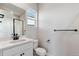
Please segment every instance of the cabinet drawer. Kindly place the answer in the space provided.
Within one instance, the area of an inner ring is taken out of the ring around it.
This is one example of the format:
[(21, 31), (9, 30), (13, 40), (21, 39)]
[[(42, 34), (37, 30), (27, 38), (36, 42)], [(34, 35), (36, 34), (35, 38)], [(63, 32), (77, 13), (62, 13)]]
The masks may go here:
[(2, 56), (2, 50), (0, 50), (0, 56)]
[(33, 49), (31, 48), (24, 50), (19, 53), (12, 55), (15, 56), (33, 56)]
[(33, 50), (33, 43), (28, 43), (26, 44), (18, 46), (20, 47), (20, 51), (22, 51), (32, 48)]
[(20, 50), (19, 47), (14, 47), (10, 48), (6, 50), (7, 49), (3, 50), (3, 56), (12, 56), (12, 55), (17, 53), (21, 51)]
[(33, 43), (27, 43), (25, 44), (25, 43), (14, 47), (12, 47), (8, 49), (3, 50), (3, 55), (6, 56), (11, 56), (15, 54), (20, 53), (22, 51), (26, 50), (30, 48), (33, 48)]
[(33, 56), (33, 50), (34, 49), (31, 48), (27, 49), (23, 51), (24, 55), (22, 56)]

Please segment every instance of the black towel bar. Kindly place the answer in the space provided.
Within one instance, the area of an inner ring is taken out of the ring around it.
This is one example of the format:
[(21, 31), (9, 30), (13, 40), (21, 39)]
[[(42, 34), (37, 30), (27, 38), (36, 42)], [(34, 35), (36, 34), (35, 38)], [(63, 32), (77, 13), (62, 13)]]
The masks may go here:
[(77, 32), (79, 30), (75, 29), (60, 29), (62, 30), (58, 29), (60, 30), (54, 29), (54, 32), (59, 31), (73, 31)]

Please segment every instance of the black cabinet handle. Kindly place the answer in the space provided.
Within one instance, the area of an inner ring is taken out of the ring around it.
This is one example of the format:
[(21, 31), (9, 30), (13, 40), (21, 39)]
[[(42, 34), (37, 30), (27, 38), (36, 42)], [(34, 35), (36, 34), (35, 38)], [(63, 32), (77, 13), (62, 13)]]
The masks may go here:
[(49, 42), (51, 40), (46, 40)]
[(51, 40), (46, 40), (49, 42)]
[(24, 55), (24, 53), (21, 54)]
[(22, 56), (22, 54), (19, 55)]
[(25, 54), (23, 53), (21, 54), (19, 55), (22, 56)]

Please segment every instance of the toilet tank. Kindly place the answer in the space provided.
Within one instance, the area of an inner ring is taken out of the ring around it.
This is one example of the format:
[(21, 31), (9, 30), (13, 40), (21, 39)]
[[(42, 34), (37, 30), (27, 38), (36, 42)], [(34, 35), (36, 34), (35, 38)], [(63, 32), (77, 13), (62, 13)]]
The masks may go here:
[(38, 46), (38, 40), (34, 40), (33, 43), (33, 49), (36, 49)]

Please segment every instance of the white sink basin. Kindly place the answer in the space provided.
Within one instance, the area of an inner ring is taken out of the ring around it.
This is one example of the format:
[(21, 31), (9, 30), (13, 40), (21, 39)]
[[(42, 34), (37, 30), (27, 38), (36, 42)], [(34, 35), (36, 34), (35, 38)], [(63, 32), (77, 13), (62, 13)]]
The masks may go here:
[(21, 40), (14, 40), (9, 43), (17, 43), (22, 42), (27, 40), (23, 39)]

